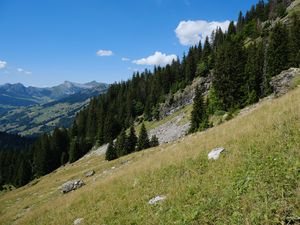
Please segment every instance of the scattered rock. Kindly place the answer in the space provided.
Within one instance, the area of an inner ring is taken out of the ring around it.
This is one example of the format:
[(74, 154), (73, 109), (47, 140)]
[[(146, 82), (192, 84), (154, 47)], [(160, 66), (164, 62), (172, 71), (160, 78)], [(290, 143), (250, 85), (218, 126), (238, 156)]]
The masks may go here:
[(85, 177), (90, 177), (94, 175), (95, 173), (95, 171), (93, 170), (89, 171), (88, 171), (84, 173)]
[(78, 179), (70, 181), (69, 181), (63, 184), (60, 188), (61, 192), (64, 194), (77, 189), (85, 185), (85, 184), (82, 180)]
[(149, 200), (148, 204), (153, 205), (157, 203), (158, 202), (162, 201), (166, 199), (166, 196), (157, 196)]
[(294, 78), (299, 77), (300, 77), (300, 68), (291, 68), (288, 70), (282, 71), (280, 74), (276, 76), (271, 79), (270, 84), (276, 96), (280, 96), (288, 92), (291, 88), (293, 84)]
[(77, 218), (76, 221), (75, 219), (73, 224), (75, 225), (82, 224), (84, 222), (84, 218)]
[(208, 155), (208, 159), (212, 159), (217, 160), (222, 152), (226, 150), (225, 149), (224, 147), (218, 147), (220, 148), (213, 149)]

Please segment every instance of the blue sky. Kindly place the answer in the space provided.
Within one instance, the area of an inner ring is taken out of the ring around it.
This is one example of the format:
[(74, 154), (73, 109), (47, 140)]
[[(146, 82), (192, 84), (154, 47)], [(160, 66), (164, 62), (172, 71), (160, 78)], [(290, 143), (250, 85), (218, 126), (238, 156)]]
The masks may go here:
[(93, 80), (109, 83), (130, 78), (134, 70), (142, 70), (146, 68), (152, 68), (154, 64), (164, 64), (177, 56), (181, 57), (191, 44), (200, 39), (214, 26), (219, 25), (227, 26), (225, 20), (236, 20), (239, 10), (245, 11), (258, 0), (215, 0), (211, 1), (193, 0), (108, 0), (0, 0), (0, 25), (1, 29), (0, 42), (0, 84), (21, 82), (26, 85), (39, 86), (51, 86), (61, 83), (66, 80), (77, 82), (87, 82)]

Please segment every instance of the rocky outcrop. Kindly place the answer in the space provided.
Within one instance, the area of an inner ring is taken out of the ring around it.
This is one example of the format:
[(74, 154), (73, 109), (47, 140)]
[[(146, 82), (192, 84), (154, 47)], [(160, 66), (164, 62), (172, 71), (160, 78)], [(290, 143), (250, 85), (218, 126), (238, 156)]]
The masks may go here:
[(82, 181), (83, 180), (77, 179), (75, 180), (69, 181), (65, 183), (60, 187), (61, 193), (63, 193), (64, 194), (77, 189), (80, 188), (86, 184)]
[(280, 96), (287, 93), (295, 84), (295, 80), (296, 78), (300, 78), (300, 68), (291, 68), (288, 70), (282, 71), (280, 74), (272, 78), (270, 84), (276, 96)]
[(187, 105), (191, 104), (195, 95), (195, 90), (197, 86), (201, 86), (204, 92), (204, 95), (206, 95), (211, 87), (212, 83), (212, 76), (213, 78), (212, 71), (208, 76), (204, 77), (199, 77), (195, 79), (191, 85), (187, 86), (184, 90), (180, 91), (179, 91), (173, 95), (170, 95), (165, 102), (165, 103), (161, 104), (159, 109), (160, 115), (159, 114), (160, 119), (162, 119), (169, 115), (170, 115), (175, 112)]
[(169, 121), (149, 131), (149, 135), (151, 136), (155, 135), (158, 139), (160, 144), (171, 142), (176, 140), (186, 135), (186, 134), (190, 127), (190, 123), (182, 123), (182, 121), (186, 115), (183, 113), (180, 114)]

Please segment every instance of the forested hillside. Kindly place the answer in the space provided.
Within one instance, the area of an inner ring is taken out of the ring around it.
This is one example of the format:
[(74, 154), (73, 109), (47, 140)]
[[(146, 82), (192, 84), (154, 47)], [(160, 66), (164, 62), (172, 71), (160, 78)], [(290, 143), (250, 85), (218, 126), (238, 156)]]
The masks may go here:
[[(192, 125), (191, 132), (205, 129), (210, 126), (206, 118), (220, 110), (232, 112), (245, 106), (256, 102), (262, 97), (266, 96), (272, 92), (269, 82), (273, 76), (288, 68), (300, 66), (300, 20), (298, 14), (290, 14), (286, 9), (292, 1), (282, 0), (271, 0), (267, 3), (261, 0), (244, 15), (240, 12), (237, 24), (232, 21), (227, 31), (217, 29), (206, 40), (204, 44), (200, 43), (190, 48), (187, 54), (184, 54), (181, 60), (175, 61), (164, 67), (155, 67), (152, 71), (136, 72), (129, 81), (112, 84), (106, 93), (94, 98), (86, 108), (79, 112), (70, 130), (56, 129), (52, 135), (43, 134), (39, 139), (29, 150), (31, 154), (30, 163), (32, 170), (31, 178), (43, 175), (51, 171), (69, 161), (73, 162), (89, 151), (94, 144), (112, 143), (115, 138), (118, 140), (126, 138), (126, 130), (135, 123), (139, 123), (145, 120), (152, 120), (159, 119), (159, 104), (164, 102), (167, 96), (183, 89), (197, 77), (204, 77), (211, 73), (213, 77), (213, 84), (208, 96), (203, 96), (200, 86), (197, 90), (192, 117)], [(112, 149), (114, 158), (142, 149), (136, 144), (131, 151), (119, 151), (126, 148), (125, 144)], [(8, 179), (3, 182), (13, 182)], [(142, 146), (149, 147), (148, 143)]]

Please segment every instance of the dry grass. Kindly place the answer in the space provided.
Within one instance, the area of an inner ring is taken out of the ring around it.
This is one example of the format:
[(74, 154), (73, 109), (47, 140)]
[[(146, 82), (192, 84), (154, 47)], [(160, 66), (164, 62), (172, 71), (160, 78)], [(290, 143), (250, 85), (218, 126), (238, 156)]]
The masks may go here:
[[(130, 155), (111, 162), (104, 161), (103, 157), (90, 157), (59, 169), (55, 172), (44, 177), (35, 185), (28, 185), (0, 196), (0, 224), (53, 224), (57, 225), (72, 224), (75, 219), (81, 217), (85, 218), (85, 224), (214, 224), (283, 224), (300, 215), (299, 203), (300, 195), (299, 181), (300, 155), (300, 89), (297, 88), (281, 98), (264, 102), (252, 112), (229, 121), (207, 131), (188, 136), (179, 141)], [(84, 172), (93, 168), (97, 174), (92, 178), (83, 178), (87, 185), (71, 193), (62, 195), (57, 189), (61, 184), (70, 179), (82, 177)], [(228, 150), (218, 161), (207, 161), (207, 154), (211, 149), (222, 145)], [(148, 200), (157, 195), (166, 195), (167, 199), (163, 202), (153, 206), (148, 205)]]

